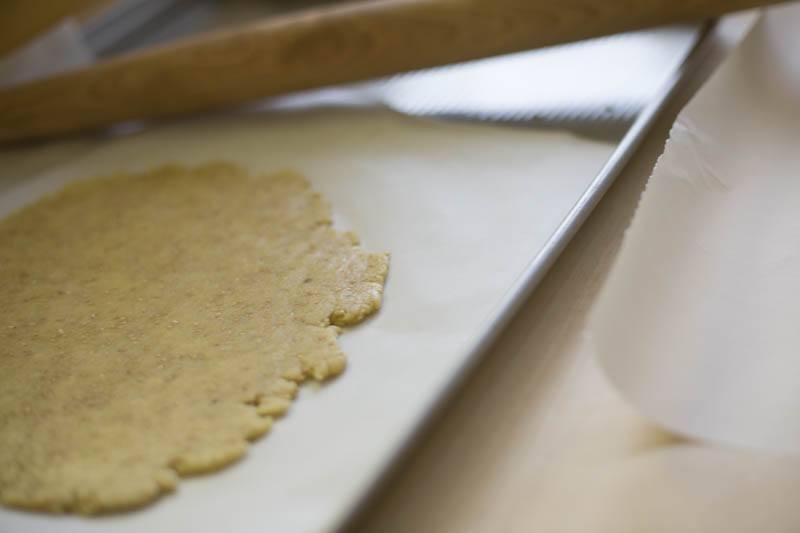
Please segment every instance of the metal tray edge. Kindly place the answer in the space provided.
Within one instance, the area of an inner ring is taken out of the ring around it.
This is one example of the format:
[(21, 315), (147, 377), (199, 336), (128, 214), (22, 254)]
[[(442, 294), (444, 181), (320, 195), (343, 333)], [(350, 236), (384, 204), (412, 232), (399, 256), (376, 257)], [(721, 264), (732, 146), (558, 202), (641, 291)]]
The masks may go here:
[(363, 492), (349, 511), (335, 524), (331, 524), (330, 532), (342, 532), (355, 525), (373, 498), (387, 482), (403, 460), (420, 440), (484, 355), (518, 310), (542, 280), (594, 209), (633, 155), (658, 117), (682, 83), (706, 58), (706, 49), (710, 47), (709, 35), (716, 22), (710, 20), (701, 29), (696, 43), (680, 66), (668, 77), (659, 93), (642, 111), (605, 164), (541, 250), (512, 285), (496, 308), (496, 313), (484, 326), (477, 336), (479, 340), (471, 348), (464, 363), (437, 395), (429, 408), (393, 453), (381, 471)]

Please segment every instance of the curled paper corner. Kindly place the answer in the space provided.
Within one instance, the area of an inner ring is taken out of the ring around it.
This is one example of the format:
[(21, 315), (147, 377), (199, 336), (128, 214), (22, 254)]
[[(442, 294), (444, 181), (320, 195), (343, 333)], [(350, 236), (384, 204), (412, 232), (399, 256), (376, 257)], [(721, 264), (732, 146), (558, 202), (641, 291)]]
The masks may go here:
[(800, 452), (800, 275), (800, 61), (794, 52), (800, 48), (800, 5), (794, 4), (767, 10), (745, 40), (682, 111), (647, 186), (617, 258), (590, 318), (589, 339), (609, 380), (642, 413), (669, 430), (692, 438), (735, 447), (783, 454)]

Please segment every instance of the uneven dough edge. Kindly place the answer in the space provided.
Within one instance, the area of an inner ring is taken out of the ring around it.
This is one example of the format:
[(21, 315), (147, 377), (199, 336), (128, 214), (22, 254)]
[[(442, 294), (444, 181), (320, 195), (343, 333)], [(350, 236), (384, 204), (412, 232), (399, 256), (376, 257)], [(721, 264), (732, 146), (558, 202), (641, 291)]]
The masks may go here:
[[(124, 494), (106, 493), (102, 495), (74, 493), (69, 500), (47, 498), (30, 498), (30, 494), (18, 493), (11, 489), (0, 487), (0, 502), (19, 509), (45, 511), (54, 513), (73, 512), (88, 515), (111, 513), (141, 507), (174, 490), (180, 478), (215, 471), (232, 464), (246, 454), (251, 442), (268, 433), (275, 419), (286, 413), (300, 385), (309, 379), (324, 380), (337, 375), (343, 371), (346, 365), (345, 354), (340, 353), (310, 366), (304, 364), (300, 372), (282, 375), (286, 386), (272, 396), (256, 397), (242, 403), (257, 416), (249, 427), (243, 428), (239, 440), (231, 443), (227, 448), (210, 451), (192, 450), (164, 465), (163, 469), (154, 474), (147, 487), (140, 486), (138, 493), (128, 492)], [(329, 317), (330, 330), (339, 335), (340, 327), (358, 324), (381, 308), (384, 284), (388, 275), (389, 253), (366, 253), (357, 247), (357, 240), (353, 235), (353, 246), (357, 251), (354, 258), (363, 274), (362, 280), (369, 288), (367, 292), (344, 291), (336, 303), (336, 307)], [(204, 171), (239, 171), (234, 166), (221, 163), (213, 163), (195, 168)], [(155, 173), (184, 169), (179, 165), (169, 165), (149, 171)], [(73, 187), (82, 186), (80, 182)]]

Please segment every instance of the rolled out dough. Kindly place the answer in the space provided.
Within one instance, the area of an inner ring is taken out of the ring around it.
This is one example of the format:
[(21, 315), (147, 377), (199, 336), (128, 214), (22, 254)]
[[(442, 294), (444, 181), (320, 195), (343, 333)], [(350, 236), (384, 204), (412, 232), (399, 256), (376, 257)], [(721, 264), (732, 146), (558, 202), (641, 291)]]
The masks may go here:
[(336, 342), (338, 327), (358, 323), (379, 307), (388, 265), (388, 255), (361, 251), (353, 234), (333, 231), (328, 205), (300, 176), (291, 172), (254, 176), (231, 164), (213, 163), (198, 167), (165, 166), (148, 172), (78, 182), (0, 222), (0, 449), (0, 500), (8, 505), (42, 510), (93, 513), (140, 505), (175, 487), (179, 475), (205, 472), (226, 465), (246, 452), (247, 442), (267, 432), (274, 417), (286, 412), (299, 383), (308, 378), (320, 380), (341, 372), (346, 362)]

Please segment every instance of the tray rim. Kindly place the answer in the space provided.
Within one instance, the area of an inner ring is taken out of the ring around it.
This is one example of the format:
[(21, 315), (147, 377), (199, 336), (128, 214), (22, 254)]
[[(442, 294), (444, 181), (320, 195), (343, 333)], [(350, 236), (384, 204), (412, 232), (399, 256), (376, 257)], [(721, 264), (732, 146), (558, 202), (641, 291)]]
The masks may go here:
[(695, 41), (684, 59), (669, 75), (653, 99), (644, 107), (603, 166), (542, 248), (529, 263), (503, 296), (491, 318), (485, 322), (476, 336), (477, 341), (470, 347), (463, 363), (436, 395), (429, 410), (419, 418), (385, 465), (339, 522), (331, 525), (330, 532), (341, 533), (353, 526), (369, 505), (373, 497), (384, 487), (403, 461), (423, 438), (434, 421), (443, 410), (520, 308), (537, 287), (609, 189), (643, 141), (658, 117), (687, 78), (703, 61), (712, 45), (710, 35), (718, 20), (712, 19), (698, 24)]

